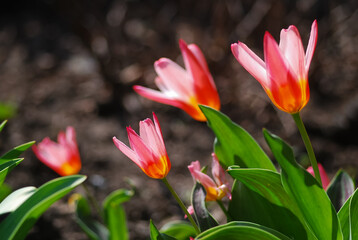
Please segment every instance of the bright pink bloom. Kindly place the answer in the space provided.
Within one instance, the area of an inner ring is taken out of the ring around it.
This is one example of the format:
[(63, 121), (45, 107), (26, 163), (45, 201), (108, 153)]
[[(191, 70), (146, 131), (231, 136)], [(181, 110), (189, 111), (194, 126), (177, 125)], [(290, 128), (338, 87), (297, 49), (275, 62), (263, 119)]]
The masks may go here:
[[(319, 172), (321, 177), (322, 185), (322, 186), (326, 191), (326, 189), (330, 183), (330, 179), (328, 178), (327, 174), (324, 169), (323, 167), (319, 162), (318, 164)], [(312, 167), (313, 166), (311, 166), (307, 168), (307, 170), (311, 175), (315, 176), (314, 171)]]
[(232, 52), (238, 61), (252, 76), (258, 80), (274, 104), (281, 110), (291, 114), (299, 112), (307, 103), (309, 99), (308, 72), (315, 48), (317, 40), (317, 23), (316, 20), (312, 24), (310, 37), (307, 48), (305, 53), (299, 33), (296, 27), (292, 25), (287, 29), (282, 29), (280, 37), (279, 45), (267, 31), (264, 37), (264, 58), (265, 62), (253, 52), (244, 44), (240, 42), (231, 45)]
[(200, 182), (204, 187), (207, 193), (206, 197), (206, 201), (213, 201), (220, 200), (226, 195), (231, 200), (231, 196), (229, 184), (225, 177), (225, 173), (224, 169), (220, 166), (219, 162), (214, 152), (212, 155), (213, 159), (212, 166), (212, 170), (213, 180), (207, 175), (202, 172), (199, 161), (192, 162), (188, 167), (194, 180)]
[(125, 154), (129, 158), (141, 168), (149, 177), (157, 179), (162, 179), (166, 177), (171, 167), (171, 163), (167, 154), (162, 135), (161, 129), (157, 118), (155, 114), (153, 113), (154, 124), (151, 119), (146, 119), (140, 122), (139, 126), (140, 128), (140, 137), (131, 127), (127, 127), (128, 137), (131, 149), (115, 137), (113, 137), (113, 141), (117, 148)]
[(199, 104), (209, 106), (217, 110), (220, 110), (220, 101), (215, 84), (209, 70), (203, 54), (196, 44), (187, 45), (183, 40), (179, 40), (179, 44), (183, 57), (186, 70), (185, 70), (177, 64), (169, 59), (165, 58), (162, 58), (155, 62), (154, 66), (158, 76), (155, 80), (155, 82), (160, 91), (154, 90), (140, 86), (134, 86), (135, 91), (142, 96), (155, 101), (180, 108), (185, 111), (196, 120), (201, 121), (206, 121), (205, 117), (198, 106)]
[(73, 127), (66, 127), (66, 133), (62, 132), (58, 133), (58, 143), (52, 141), (47, 137), (41, 142), (37, 145), (33, 145), (32, 149), (39, 160), (49, 167), (62, 176), (66, 176), (76, 174), (80, 171), (81, 167), (81, 161), (76, 140), (76, 135), (75, 131)]

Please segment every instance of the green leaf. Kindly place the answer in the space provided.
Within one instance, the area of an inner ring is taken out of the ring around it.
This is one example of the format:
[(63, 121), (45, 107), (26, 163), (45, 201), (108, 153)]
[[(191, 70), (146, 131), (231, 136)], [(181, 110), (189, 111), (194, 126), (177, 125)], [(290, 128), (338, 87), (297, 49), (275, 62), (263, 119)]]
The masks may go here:
[(2, 239), (12, 239), (17, 240), (25, 238), (28, 232), (32, 227), (41, 214), (45, 211), (55, 202), (64, 196), (74, 188), (78, 185), (82, 183), (86, 178), (85, 176), (77, 175), (70, 176), (58, 178), (48, 182), (43, 185), (31, 196), (20, 206), (13, 212), (6, 217), (0, 224), (0, 235)]
[(349, 207), (349, 220), (350, 226), (351, 240), (357, 240), (358, 238), (358, 190), (356, 190), (352, 196), (351, 199)]
[(25, 187), (17, 190), (12, 193), (3, 200), (0, 205), (0, 215), (6, 213), (12, 212), (15, 210), (25, 201), (36, 191), (36, 188), (31, 186), (27, 187)]
[(296, 163), (293, 152), (290, 146), (286, 144), (283, 140), (264, 129), (264, 135), (267, 142), (272, 151), (272, 152), (282, 169), (281, 176), (282, 183), (285, 190), (297, 204), (303, 214), (304, 218), (312, 231), (318, 239), (342, 239), (342, 234), (336, 212), (328, 196), (324, 190), (312, 175)]
[(291, 240), (288, 237), (272, 229), (256, 224), (249, 222), (243, 222), (235, 221), (229, 223), (212, 228), (202, 233), (195, 238), (197, 240), (217, 240), (221, 239), (236, 240), (279, 240)]
[(201, 184), (197, 182), (193, 189), (192, 194), (192, 204), (194, 211), (195, 216), (196, 218), (201, 232), (218, 225), (217, 221), (214, 219), (208, 211), (205, 204), (206, 193), (205, 189)]
[(150, 222), (150, 239), (153, 240), (176, 240), (176, 239), (172, 237), (165, 234), (159, 232), (155, 225), (153, 223), (151, 219)]
[(343, 236), (343, 239), (347, 239), (348, 240), (350, 237), (350, 231), (349, 214), (349, 209), (351, 198), (352, 197), (350, 197), (341, 208), (338, 213), (338, 217), (339, 219), (342, 232)]
[(233, 165), (238, 165), (243, 168), (261, 168), (276, 171), (274, 165), (251, 135), (241, 127), (233, 122), (224, 114), (209, 107), (200, 105), (200, 108), (208, 121), (208, 125), (212, 130), (216, 136), (216, 140), (214, 146), (214, 150), (221, 164), (226, 168)]
[(104, 215), (105, 217), (105, 221), (110, 233), (110, 238), (108, 239), (115, 240), (125, 240), (129, 239), (128, 229), (126, 222), (126, 215), (124, 210), (122, 206), (122, 203), (129, 201), (134, 194), (134, 191), (130, 190), (123, 189), (119, 189), (111, 193), (105, 200), (103, 204)]
[(26, 143), (18, 146), (14, 148), (2, 156), (0, 158), (0, 164), (18, 157), (25, 151), (35, 143), (35, 141), (31, 141), (31, 142)]
[(4, 163), (0, 164), (0, 186), (1, 186), (5, 179), (8, 173), (24, 159), (13, 159), (15, 160), (11, 160)]
[(336, 210), (337, 211), (341, 208), (346, 201), (353, 193), (355, 188), (354, 183), (352, 179), (345, 171), (341, 170), (339, 170), (327, 189), (327, 193), (330, 198), (332, 203)]
[(12, 188), (8, 185), (3, 183), (4, 184), (0, 185), (0, 202), (1, 202), (12, 192)]
[(79, 195), (77, 199), (76, 200), (76, 220), (79, 225), (91, 240), (105, 240), (109, 239), (109, 232), (107, 228), (105, 226), (94, 219), (91, 214), (91, 209), (88, 202), (86, 198), (85, 198), (81, 195), (77, 194)]
[(190, 238), (188, 237), (193, 237), (197, 235), (197, 234), (194, 228), (191, 224), (186, 221), (175, 221), (165, 224), (160, 230), (160, 232), (167, 235), (179, 240), (187, 240)]
[(231, 176), (245, 185), (245, 187), (235, 182), (235, 186), (239, 185), (229, 205), (229, 213), (235, 220), (239, 220), (253, 222), (276, 230), (293, 239), (316, 239), (306, 227), (304, 218), (300, 210), (296, 204), (285, 191), (282, 185), (280, 175), (276, 172), (264, 169), (243, 169), (233, 166), (228, 169), (228, 171)]
[(0, 133), (2, 131), (7, 122), (7, 120), (5, 120), (1, 122), (0, 127)]

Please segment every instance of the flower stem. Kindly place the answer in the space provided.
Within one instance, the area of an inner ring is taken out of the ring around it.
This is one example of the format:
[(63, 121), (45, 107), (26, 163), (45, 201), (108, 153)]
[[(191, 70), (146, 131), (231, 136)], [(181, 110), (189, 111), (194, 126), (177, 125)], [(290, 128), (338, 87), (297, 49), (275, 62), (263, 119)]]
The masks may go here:
[(187, 210), (187, 209), (184, 204), (181, 200), (177, 194), (171, 186), (166, 178), (164, 177), (162, 180), (171, 193), (178, 203), (180, 207), (181, 207), (183, 211), (186, 215), (193, 226), (195, 230), (199, 235), (200, 231), (197, 225), (192, 217)]
[(216, 200), (217, 203), (221, 209), (224, 213), (227, 218), (228, 223), (229, 222), (232, 221), (232, 217), (231, 216), (223, 204), (224, 203), (220, 200)]
[(322, 183), (319, 171), (317, 162), (311, 143), (304, 125), (300, 116), (299, 113), (294, 113), (296, 114), (292, 114), (292, 116), (298, 128), (307, 151), (311, 163), (312, 169), (313, 167), (315, 177), (316, 179), (322, 187)]
[(87, 197), (88, 198), (92, 205), (95, 209), (97, 211), (98, 215), (100, 218), (103, 217), (101, 211), (101, 209), (97, 201), (94, 197), (93, 195), (85, 183), (84, 182), (81, 184), (84, 189), (86, 193)]

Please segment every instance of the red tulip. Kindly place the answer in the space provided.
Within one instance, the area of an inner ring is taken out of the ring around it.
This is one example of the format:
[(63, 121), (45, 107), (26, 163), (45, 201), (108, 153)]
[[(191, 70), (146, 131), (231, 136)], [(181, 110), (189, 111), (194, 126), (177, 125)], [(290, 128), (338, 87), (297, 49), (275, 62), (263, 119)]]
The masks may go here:
[(196, 44), (187, 45), (183, 40), (179, 40), (179, 44), (183, 57), (186, 70), (185, 70), (177, 64), (169, 59), (165, 58), (162, 58), (155, 62), (154, 67), (158, 75), (155, 80), (155, 82), (160, 91), (155, 90), (139, 86), (134, 86), (135, 91), (142, 96), (155, 101), (180, 108), (186, 112), (197, 121), (206, 121), (205, 117), (201, 111), (198, 105), (206, 105), (218, 110), (220, 109), (220, 101), (215, 84), (209, 70), (203, 54)]
[(154, 124), (151, 119), (146, 119), (140, 122), (140, 137), (131, 127), (127, 127), (127, 131), (130, 145), (131, 149), (115, 137), (113, 137), (113, 141), (117, 148), (125, 154), (129, 158), (141, 168), (145, 174), (152, 178), (158, 179), (162, 179), (166, 177), (171, 167), (171, 163), (167, 154), (162, 135), (161, 129), (157, 118), (155, 114), (153, 113)]
[(76, 174), (80, 171), (81, 167), (81, 161), (76, 140), (76, 135), (75, 131), (73, 127), (66, 127), (66, 133), (62, 132), (58, 133), (58, 143), (52, 141), (47, 137), (41, 142), (36, 146), (35, 144), (32, 148), (37, 158), (60, 175), (65, 176)]
[(213, 154), (212, 170), (212, 174), (214, 179), (212, 179), (207, 175), (201, 171), (201, 169), (199, 161), (192, 162), (188, 167), (191, 174), (195, 181), (197, 181), (201, 183), (205, 189), (207, 193), (206, 197), (206, 201), (213, 201), (220, 200), (226, 195), (231, 200), (231, 195), (228, 182), (225, 177), (225, 173), (224, 169), (220, 166), (219, 162), (215, 154)]
[(264, 58), (265, 62), (253, 52), (244, 44), (240, 42), (231, 45), (232, 52), (241, 65), (255, 78), (259, 81), (262, 86), (273, 103), (281, 110), (291, 114), (299, 112), (307, 103), (309, 99), (308, 72), (315, 48), (317, 40), (317, 23), (316, 20), (312, 24), (310, 37), (307, 48), (305, 53), (299, 33), (296, 27), (292, 25), (287, 29), (281, 31), (280, 41), (279, 45), (267, 31), (264, 37)]
[[(318, 167), (322, 182), (322, 186), (324, 189), (328, 189), (327, 188), (330, 183), (330, 179), (328, 177), (326, 172), (325, 171), (323, 167), (320, 163), (318, 163)], [(312, 166), (311, 166), (307, 168), (307, 170), (311, 175), (315, 176)]]

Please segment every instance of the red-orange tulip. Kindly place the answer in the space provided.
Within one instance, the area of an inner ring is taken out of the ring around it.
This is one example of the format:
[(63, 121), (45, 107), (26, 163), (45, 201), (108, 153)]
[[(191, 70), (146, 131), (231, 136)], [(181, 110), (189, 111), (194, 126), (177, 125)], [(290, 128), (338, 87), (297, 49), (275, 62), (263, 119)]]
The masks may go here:
[(291, 114), (299, 112), (307, 103), (309, 99), (308, 72), (317, 41), (317, 23), (316, 20), (312, 24), (310, 37), (307, 49), (305, 53), (299, 33), (296, 27), (292, 25), (287, 29), (281, 30), (280, 43), (278, 44), (268, 32), (265, 33), (264, 40), (264, 56), (265, 62), (253, 52), (244, 44), (240, 42), (231, 45), (232, 52), (241, 65), (255, 78), (259, 81), (262, 86), (273, 103), (281, 110)]
[(141, 168), (145, 174), (152, 178), (158, 179), (162, 179), (166, 177), (171, 167), (171, 163), (167, 154), (162, 135), (161, 129), (157, 118), (155, 114), (153, 113), (154, 124), (151, 119), (146, 119), (140, 122), (140, 137), (131, 127), (127, 127), (128, 137), (131, 149), (115, 137), (113, 137), (113, 141), (116, 147)]
[(81, 161), (76, 140), (76, 135), (75, 131), (73, 127), (66, 127), (66, 133), (62, 132), (58, 133), (58, 143), (51, 141), (48, 137), (44, 139), (36, 146), (35, 144), (32, 148), (37, 158), (60, 175), (65, 176), (76, 174), (80, 171), (81, 167)]
[(220, 101), (215, 84), (209, 70), (203, 54), (196, 44), (187, 45), (183, 40), (179, 40), (179, 44), (183, 57), (186, 70), (185, 70), (177, 64), (169, 59), (165, 58), (162, 58), (155, 62), (154, 66), (158, 76), (155, 80), (155, 82), (160, 91), (154, 90), (140, 86), (134, 86), (135, 91), (142, 96), (155, 101), (180, 108), (186, 112), (197, 121), (206, 121), (205, 117), (202, 113), (198, 105), (206, 105), (218, 110), (220, 109)]

